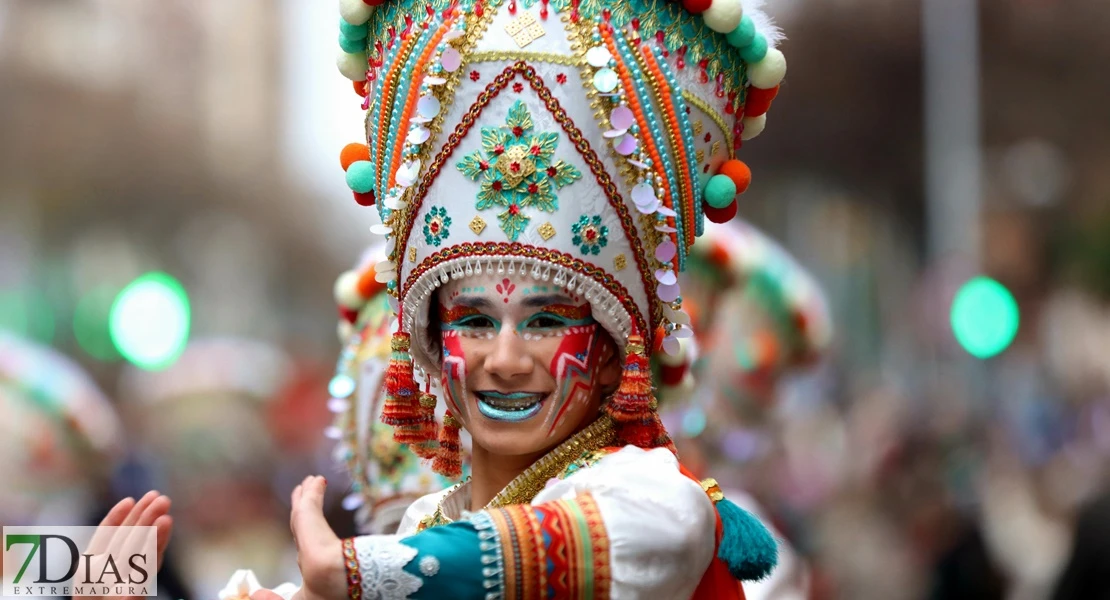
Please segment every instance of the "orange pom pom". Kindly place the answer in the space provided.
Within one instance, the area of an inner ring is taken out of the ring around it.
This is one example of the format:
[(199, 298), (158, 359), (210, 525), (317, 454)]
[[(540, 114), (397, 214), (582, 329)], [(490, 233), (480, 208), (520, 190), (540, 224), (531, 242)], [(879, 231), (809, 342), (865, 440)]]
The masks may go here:
[(358, 143), (352, 143), (345, 146), (341, 152), (340, 159), (343, 170), (346, 171), (352, 163), (359, 161), (369, 161), (369, 150), (366, 144)]
[(774, 88), (766, 89), (751, 87), (748, 88), (744, 112), (745, 117), (757, 117), (767, 113), (772, 103), (779, 91), (779, 86), (775, 86)]
[(352, 82), (355, 93), (364, 98), (367, 94), (367, 81), (363, 80), (364, 81), (356, 81)]
[(385, 289), (386, 285), (376, 281), (375, 278), (376, 273), (372, 266), (360, 274), (357, 285), (357, 289), (360, 296), (366, 299), (370, 299)]
[(751, 182), (751, 172), (749, 167), (741, 160), (731, 159), (724, 162), (718, 170), (718, 174), (728, 176), (736, 186), (736, 194), (742, 194), (747, 190)]

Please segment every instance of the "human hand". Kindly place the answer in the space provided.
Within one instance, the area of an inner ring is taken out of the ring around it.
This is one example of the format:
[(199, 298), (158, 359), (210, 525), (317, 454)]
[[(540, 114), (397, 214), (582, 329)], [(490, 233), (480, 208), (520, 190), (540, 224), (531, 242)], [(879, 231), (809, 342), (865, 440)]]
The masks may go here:
[[(290, 523), (298, 554), (298, 561), (303, 583), (299, 600), (346, 600), (348, 595), (346, 570), (341, 541), (328, 524), (322, 512), (326, 481), (323, 477), (310, 476), (293, 491)], [(268, 597), (256, 599), (251, 600), (276, 600)]]
[[(103, 555), (109, 552), (122, 553), (141, 547), (143, 540), (134, 532), (127, 534), (120, 530), (101, 529), (107, 527), (142, 526), (154, 526), (156, 531), (157, 570), (161, 570), (164, 554), (173, 530), (173, 518), (169, 514), (172, 500), (156, 491), (150, 491), (137, 502), (131, 498), (123, 499), (113, 507), (101, 522), (89, 545), (87, 552), (96, 555)], [(121, 597), (93, 597), (99, 600), (143, 600), (143, 596), (123, 596)]]

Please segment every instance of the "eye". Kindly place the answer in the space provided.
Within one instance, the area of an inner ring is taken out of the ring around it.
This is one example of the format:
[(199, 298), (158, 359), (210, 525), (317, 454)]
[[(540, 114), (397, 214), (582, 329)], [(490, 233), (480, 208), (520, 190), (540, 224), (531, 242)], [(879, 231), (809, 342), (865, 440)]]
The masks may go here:
[(473, 315), (459, 319), (448, 324), (448, 327), (462, 329), (489, 329), (497, 327), (497, 323), (491, 318), (485, 315)]
[(526, 327), (540, 329), (552, 329), (566, 326), (567, 322), (564, 318), (547, 313), (540, 313), (531, 317), (526, 323)]

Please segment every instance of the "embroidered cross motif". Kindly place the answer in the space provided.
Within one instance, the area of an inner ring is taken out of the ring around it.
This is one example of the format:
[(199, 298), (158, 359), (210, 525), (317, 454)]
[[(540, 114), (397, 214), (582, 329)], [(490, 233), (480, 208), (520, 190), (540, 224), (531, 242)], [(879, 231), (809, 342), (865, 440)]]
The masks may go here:
[(505, 27), (505, 31), (512, 37), (514, 41), (520, 48), (524, 48), (537, 39), (544, 36), (546, 32), (542, 25), (535, 18), (530, 12), (525, 12), (509, 22)]
[(561, 160), (552, 161), (559, 139), (558, 132), (534, 132), (534, 123), (526, 104), (518, 100), (509, 109), (504, 126), (481, 128), (482, 149), (464, 157), (456, 166), (467, 177), (480, 183), (476, 207), (480, 211), (496, 206), (504, 209), (498, 216), (500, 227), (511, 241), (516, 241), (531, 219), (522, 209), (531, 208), (550, 213), (558, 211), (558, 199), (554, 191), (582, 178), (582, 173), (575, 167)]

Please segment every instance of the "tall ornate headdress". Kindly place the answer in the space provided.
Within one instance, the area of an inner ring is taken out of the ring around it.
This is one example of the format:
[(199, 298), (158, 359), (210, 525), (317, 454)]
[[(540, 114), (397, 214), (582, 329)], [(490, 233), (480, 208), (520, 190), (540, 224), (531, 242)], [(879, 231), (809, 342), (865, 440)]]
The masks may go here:
[(376, 279), (389, 287), (400, 321), (387, 378), (387, 419), (403, 437), (419, 423), (419, 389), (413, 369), (434, 373), (439, 367), (438, 342), (428, 336), (429, 302), (437, 288), (449, 281), (483, 273), (503, 276), (524, 273), (580, 295), (591, 303), (594, 316), (626, 354), (625, 382), (609, 407), (621, 441), (652, 447), (669, 443), (655, 414), (646, 358), (659, 348), (674, 353), (689, 330), (677, 277), (705, 220), (725, 222), (737, 214), (736, 196), (747, 188), (751, 173), (740, 159), (744, 142), (763, 130), (767, 110), (787, 69), (782, 53), (774, 48), (781, 36), (754, 0), (614, 0), (341, 0), (339, 67), (365, 99), (367, 142), (345, 147), (341, 160), (358, 203), (377, 206), (382, 223), (371, 230), (385, 235), (388, 258), (375, 266)]

